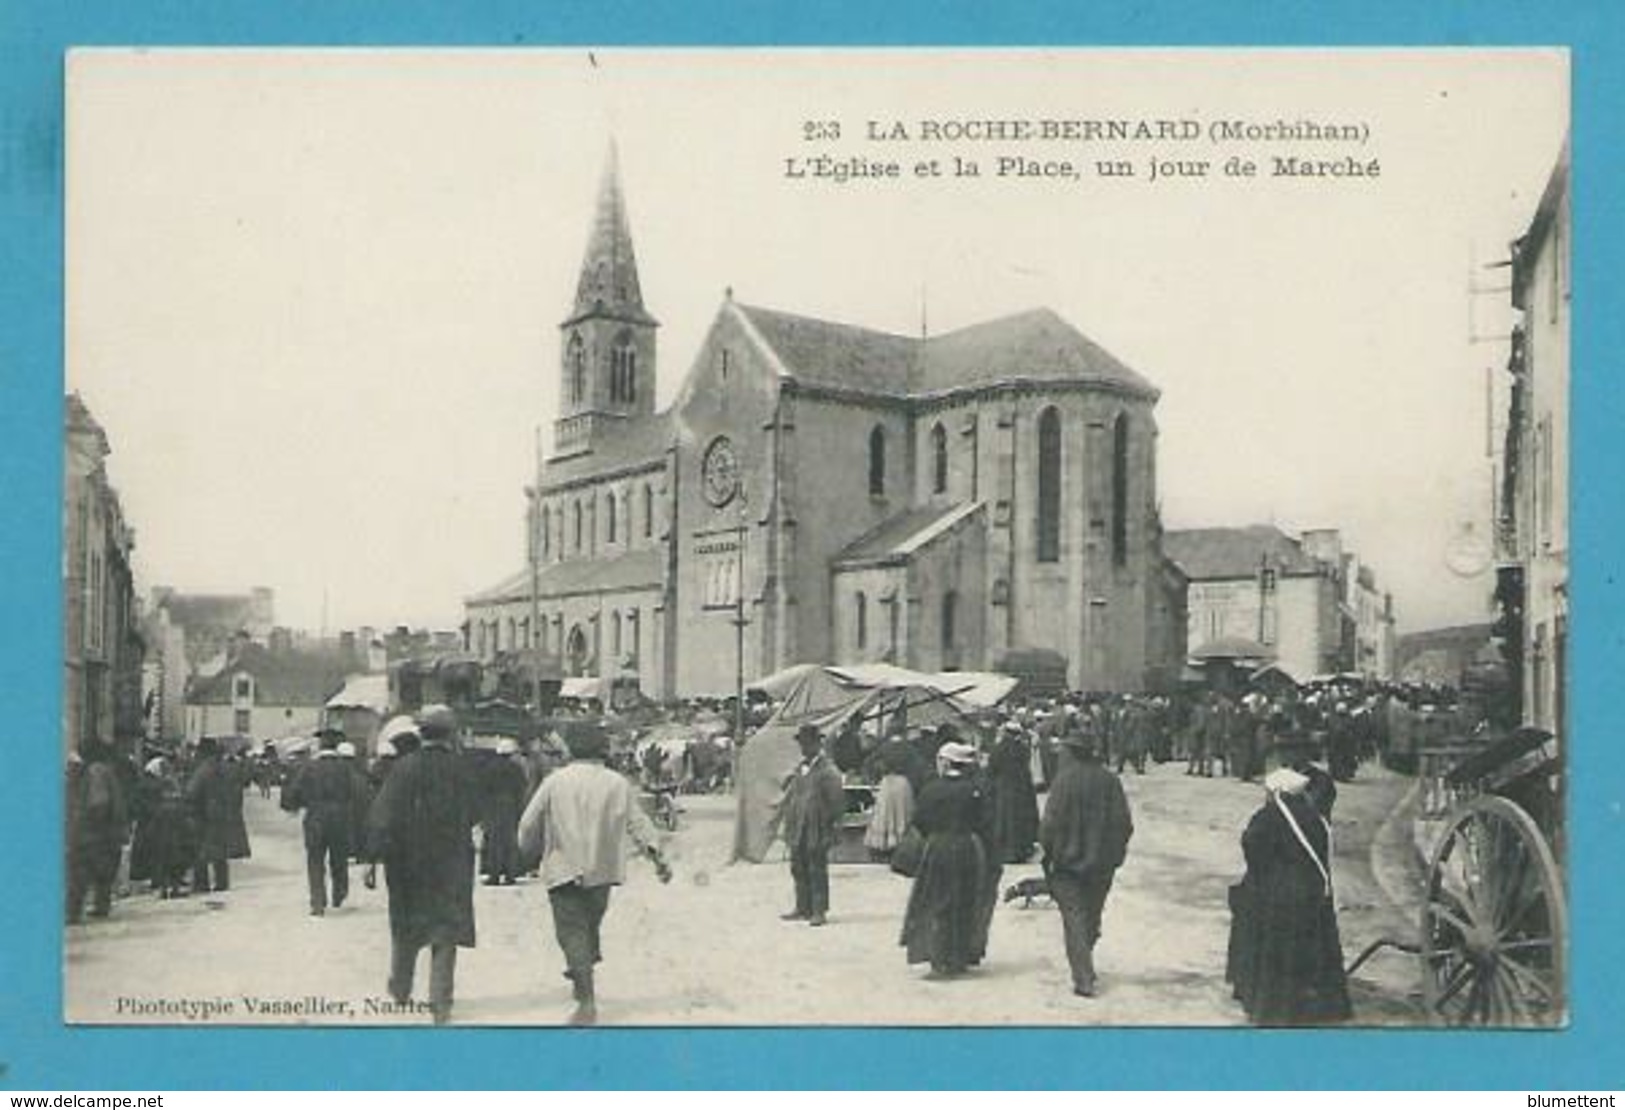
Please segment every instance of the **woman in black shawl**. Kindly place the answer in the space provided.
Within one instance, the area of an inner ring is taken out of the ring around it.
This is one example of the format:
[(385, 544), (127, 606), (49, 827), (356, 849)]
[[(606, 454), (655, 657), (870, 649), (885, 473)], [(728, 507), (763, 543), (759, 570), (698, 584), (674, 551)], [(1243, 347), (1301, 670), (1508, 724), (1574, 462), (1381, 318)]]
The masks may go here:
[(975, 750), (968, 745), (949, 743), (938, 751), (938, 777), (927, 783), (920, 796), (913, 823), (926, 839), (924, 856), (910, 895), (901, 937), (910, 964), (931, 963), (929, 978), (953, 978), (980, 961), (985, 953), (986, 931), (982, 924), (983, 876), (988, 860), (982, 836), (986, 826), (984, 789), (970, 772), (975, 766)]
[(1012, 721), (1003, 725), (998, 742), (990, 754), (987, 771), (992, 792), (994, 839), (999, 848), (999, 864), (1025, 863), (1032, 857), (1037, 839), (1039, 812), (1031, 767), (1031, 754), (1021, 725)]
[(1247, 867), (1245, 878), (1230, 892), (1233, 915), (1226, 976), (1252, 1024), (1267, 1026), (1317, 1025), (1345, 1021), (1352, 1015), (1331, 887), (1331, 827), (1308, 793), (1310, 779), (1298, 772), (1282, 767), (1265, 778), (1266, 800), (1251, 819), (1241, 839)]

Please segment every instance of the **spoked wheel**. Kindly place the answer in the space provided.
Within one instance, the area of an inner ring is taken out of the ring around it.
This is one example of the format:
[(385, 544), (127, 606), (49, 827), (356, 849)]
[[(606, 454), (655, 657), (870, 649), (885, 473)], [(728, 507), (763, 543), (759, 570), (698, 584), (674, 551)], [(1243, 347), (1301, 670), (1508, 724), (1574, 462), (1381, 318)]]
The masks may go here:
[(1555, 860), (1539, 828), (1522, 808), (1504, 798), (1484, 795), (1451, 815), (1435, 850), (1429, 873), (1422, 923), (1424, 995), (1430, 1017), (1436, 1023), (1457, 1026), (1554, 1026), (1565, 1021), (1567, 923), (1564, 888)]

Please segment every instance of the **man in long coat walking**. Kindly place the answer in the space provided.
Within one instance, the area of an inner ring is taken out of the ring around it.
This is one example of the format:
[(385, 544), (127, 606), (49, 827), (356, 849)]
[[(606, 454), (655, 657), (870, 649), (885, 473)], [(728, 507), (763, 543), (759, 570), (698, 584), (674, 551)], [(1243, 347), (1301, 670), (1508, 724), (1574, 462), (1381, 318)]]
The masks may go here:
[(241, 801), (241, 787), (229, 770), (222, 765), (218, 743), (213, 737), (203, 737), (197, 745), (198, 762), (185, 787), (185, 799), (197, 831), (197, 839), (193, 887), (194, 892), (227, 891), (230, 886), (229, 860), (232, 846), (232, 823)]
[(422, 747), (400, 758), (384, 782), (369, 817), (371, 857), (383, 860), (387, 885), (392, 946), (388, 992), (399, 1005), (410, 1002), (418, 954), (424, 946), (430, 949), (430, 1007), (436, 1025), (450, 1020), (453, 1003), (457, 948), (476, 946), (473, 895), (475, 860), (470, 834), (479, 817), (477, 793), (466, 763), (456, 750), (457, 723), (453, 710), (443, 705), (425, 706), (417, 718)]
[(1075, 994), (1093, 997), (1097, 983), (1092, 951), (1099, 938), (1103, 908), (1118, 867), (1123, 863), (1133, 828), (1129, 806), (1120, 781), (1101, 764), (1094, 738), (1081, 731), (1070, 731), (1060, 739), (1065, 758), (1048, 795), (1039, 833), (1050, 892), (1060, 911)]
[(67, 855), (67, 920), (71, 925), (82, 921), (87, 895), (92, 902), (91, 917), (107, 917), (111, 911), (113, 885), (128, 832), (128, 815), (124, 791), (111, 762), (112, 754), (100, 743), (86, 740), (69, 758), (66, 807)]

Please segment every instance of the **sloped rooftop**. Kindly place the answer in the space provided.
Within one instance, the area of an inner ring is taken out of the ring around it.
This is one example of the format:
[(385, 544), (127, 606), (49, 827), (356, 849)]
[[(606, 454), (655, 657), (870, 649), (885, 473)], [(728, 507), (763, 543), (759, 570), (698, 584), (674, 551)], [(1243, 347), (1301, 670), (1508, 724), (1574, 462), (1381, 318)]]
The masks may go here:
[[(610, 556), (574, 559), (543, 565), (537, 573), (537, 596), (543, 600), (594, 591), (658, 587), (662, 585), (665, 555), (663, 549), (641, 549)], [(530, 569), (526, 568), (491, 587), (467, 598), (467, 604), (476, 605), (528, 600), (531, 596), (532, 578)]]
[(1269, 566), (1284, 575), (1319, 574), (1321, 564), (1305, 552), (1300, 543), (1273, 525), (1251, 525), (1243, 527), (1210, 528), (1168, 531), (1163, 536), (1163, 551), (1191, 581), (1255, 577), (1267, 559)]
[(735, 306), (752, 324), (792, 377), (810, 384), (899, 397), (926, 396), (1013, 381), (1083, 382), (1124, 389), (1153, 398), (1158, 394), (1153, 385), (1048, 308), (1035, 309), (921, 339), (740, 304)]
[(242, 645), (235, 658), (219, 672), (194, 683), (185, 698), (189, 704), (230, 704), (232, 677), (244, 671), (255, 677), (256, 705), (320, 706), (343, 686), (347, 675), (356, 669), (356, 661), (350, 653), (332, 649), (303, 649), (274, 650), (263, 645), (250, 643)]
[(907, 559), (983, 507), (980, 501), (958, 503), (943, 507), (925, 506), (909, 509), (891, 517), (850, 544), (835, 557), (834, 564), (839, 568)]

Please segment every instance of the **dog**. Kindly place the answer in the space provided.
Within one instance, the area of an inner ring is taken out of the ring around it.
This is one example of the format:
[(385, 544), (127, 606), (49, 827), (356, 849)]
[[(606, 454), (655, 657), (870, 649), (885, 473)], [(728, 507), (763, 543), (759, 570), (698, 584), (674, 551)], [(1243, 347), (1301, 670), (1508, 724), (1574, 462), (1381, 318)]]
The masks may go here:
[(1024, 902), (1022, 908), (1029, 909), (1033, 907), (1036, 899), (1040, 897), (1051, 898), (1047, 880), (1042, 876), (1031, 876), (1020, 880), (1005, 889), (1002, 901), (1007, 904), (1020, 899)]

